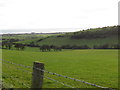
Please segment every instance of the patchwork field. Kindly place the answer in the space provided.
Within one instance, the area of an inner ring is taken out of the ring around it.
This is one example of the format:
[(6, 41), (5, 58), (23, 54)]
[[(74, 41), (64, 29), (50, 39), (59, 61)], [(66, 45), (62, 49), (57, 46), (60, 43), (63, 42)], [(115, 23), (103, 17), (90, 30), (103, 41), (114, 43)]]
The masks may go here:
[[(97, 49), (81, 50), (64, 50), (60, 52), (53, 52), (55, 51), (49, 52), (41, 52), (37, 49), (29, 49), (24, 51), (10, 50), (2, 50), (2, 59), (5, 60), (19, 64), (20, 64), (28, 66), (32, 66), (34, 61), (36, 61), (43, 62), (45, 65), (45, 70), (52, 72), (70, 77), (88, 82), (105, 87), (113, 88), (117, 88), (118, 86), (118, 50), (113, 50), (105, 49), (107, 50), (102, 49), (98, 50)], [(32, 69), (28, 69), (20, 67), (11, 64), (5, 63), (4, 60), (2, 65), (3, 73), (5, 73), (7, 75), (3, 74), (3, 80), (6, 84), (6, 86), (17, 88), (22, 88), (23, 86), (23, 85), (17, 82), (16, 79), (30, 86), (31, 86), (31, 76), (32, 74), (20, 71), (15, 68), (20, 68), (25, 70), (28, 71), (32, 72)], [(63, 78), (52, 76), (54, 75), (49, 75), (45, 73), (45, 75), (47, 75), (52, 78), (63, 81), (70, 85), (74, 87), (85, 88), (91, 88), (91, 86), (84, 84), (70, 81)], [(54, 88), (56, 87), (61, 88), (66, 87), (60, 84), (56, 84), (56, 82), (46, 79), (44, 81), (43, 87), (46, 88)], [(14, 76), (14, 78), (13, 78), (9, 76)]]

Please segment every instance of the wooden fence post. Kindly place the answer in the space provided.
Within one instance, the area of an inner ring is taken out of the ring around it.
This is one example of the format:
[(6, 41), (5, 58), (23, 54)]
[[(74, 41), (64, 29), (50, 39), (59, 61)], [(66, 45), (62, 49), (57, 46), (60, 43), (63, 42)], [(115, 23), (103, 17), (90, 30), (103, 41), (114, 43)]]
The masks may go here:
[[(44, 71), (40, 71), (43, 70), (44, 70), (44, 64), (43, 63), (35, 62), (33, 63), (33, 67), (32, 80), (32, 84), (31, 88), (42, 88), (43, 80)], [(36, 68), (37, 68), (37, 69), (36, 70)], [(41, 70), (38, 70), (39, 69)]]

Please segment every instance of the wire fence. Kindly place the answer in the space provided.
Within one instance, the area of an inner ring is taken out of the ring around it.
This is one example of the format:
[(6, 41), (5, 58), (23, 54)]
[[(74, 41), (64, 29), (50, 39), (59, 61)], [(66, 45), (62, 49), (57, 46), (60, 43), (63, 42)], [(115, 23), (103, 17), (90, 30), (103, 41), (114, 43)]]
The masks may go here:
[(34, 67), (35, 66), (28, 66), (20, 64), (14, 63), (10, 61), (4, 60), (2, 60), (3, 67), (2, 78), (4, 83), (8, 83), (13, 84), (9, 86), (13, 87), (18, 88), (31, 88), (32, 82), (31, 77), (32, 79), (32, 75), (35, 74), (31, 71), (34, 69), (44, 72), (44, 75), (41, 76), (44, 78), (43, 82), (43, 86), (41, 87), (46, 88), (77, 88), (75, 89), (82, 88), (101, 88), (110, 90), (114, 90), (111, 88), (105, 87), (91, 83), (81, 80), (80, 80), (66, 76), (59, 74), (51, 72), (49, 72), (49, 71)]

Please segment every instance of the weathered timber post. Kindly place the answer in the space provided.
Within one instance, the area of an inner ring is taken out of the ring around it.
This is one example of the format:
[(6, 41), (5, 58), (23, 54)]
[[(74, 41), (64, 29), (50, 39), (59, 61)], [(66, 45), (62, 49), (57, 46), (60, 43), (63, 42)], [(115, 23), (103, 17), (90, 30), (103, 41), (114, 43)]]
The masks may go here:
[(44, 68), (44, 64), (43, 63), (35, 62), (33, 63), (33, 67), (32, 80), (32, 84), (31, 88), (42, 88), (43, 80), (44, 70), (43, 72)]

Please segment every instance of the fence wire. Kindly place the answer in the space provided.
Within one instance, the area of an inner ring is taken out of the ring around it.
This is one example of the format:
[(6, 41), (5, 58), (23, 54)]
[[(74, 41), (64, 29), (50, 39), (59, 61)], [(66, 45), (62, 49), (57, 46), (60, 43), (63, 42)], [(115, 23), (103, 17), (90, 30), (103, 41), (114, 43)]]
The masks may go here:
[(29, 70), (24, 70), (26, 69), (18, 66), (16, 66), (12, 64), (12, 65), (9, 63), (3, 62), (2, 65), (3, 63), (2, 67), (3, 65), (2, 78), (3, 82), (7, 83), (8, 85), (6, 86), (10, 85), (9, 88), (30, 88), (31, 86), (31, 72), (27, 71)]
[[(4, 66), (3, 70), (5, 70), (2, 72), (6, 72), (6, 75), (9, 71), (12, 72), (10, 71), (11, 69), (13, 73), (13, 69), (15, 73), (16, 71), (16, 74), (21, 72), (20, 76), (19, 74), (19, 79), (21, 79), (26, 83), (23, 83), (23, 85), (29, 88), (30, 88), (31, 83), (32, 71), (33, 68), (41, 71), (44, 72), (44, 76), (42, 77), (44, 77), (44, 81), (43, 88), (102, 88), (112, 90), (111, 88), (105, 87), (98, 85), (94, 84), (81, 80), (80, 80), (66, 76), (51, 72), (50, 72), (46, 70), (42, 70), (38, 68), (36, 68), (32, 66), (28, 66), (24, 65), (11, 62), (6, 60), (2, 60), (3, 62), (3, 66)], [(12, 78), (14, 78), (14, 76), (12, 75), (9, 76)], [(29, 80), (28, 81), (28, 82), (25, 81)], [(7, 70), (8, 68), (9, 70)], [(4, 69), (5, 68), (7, 69)], [(4, 74), (3, 75), (4, 77)]]
[(2, 73), (4, 77), (11, 78), (13, 81), (17, 81), (18, 83), (23, 85), (24, 86), (26, 87), (24, 88), (28, 87), (26, 88), (30, 88), (30, 86), (24, 83), (18, 79), (11, 75), (5, 74), (7, 73)]

